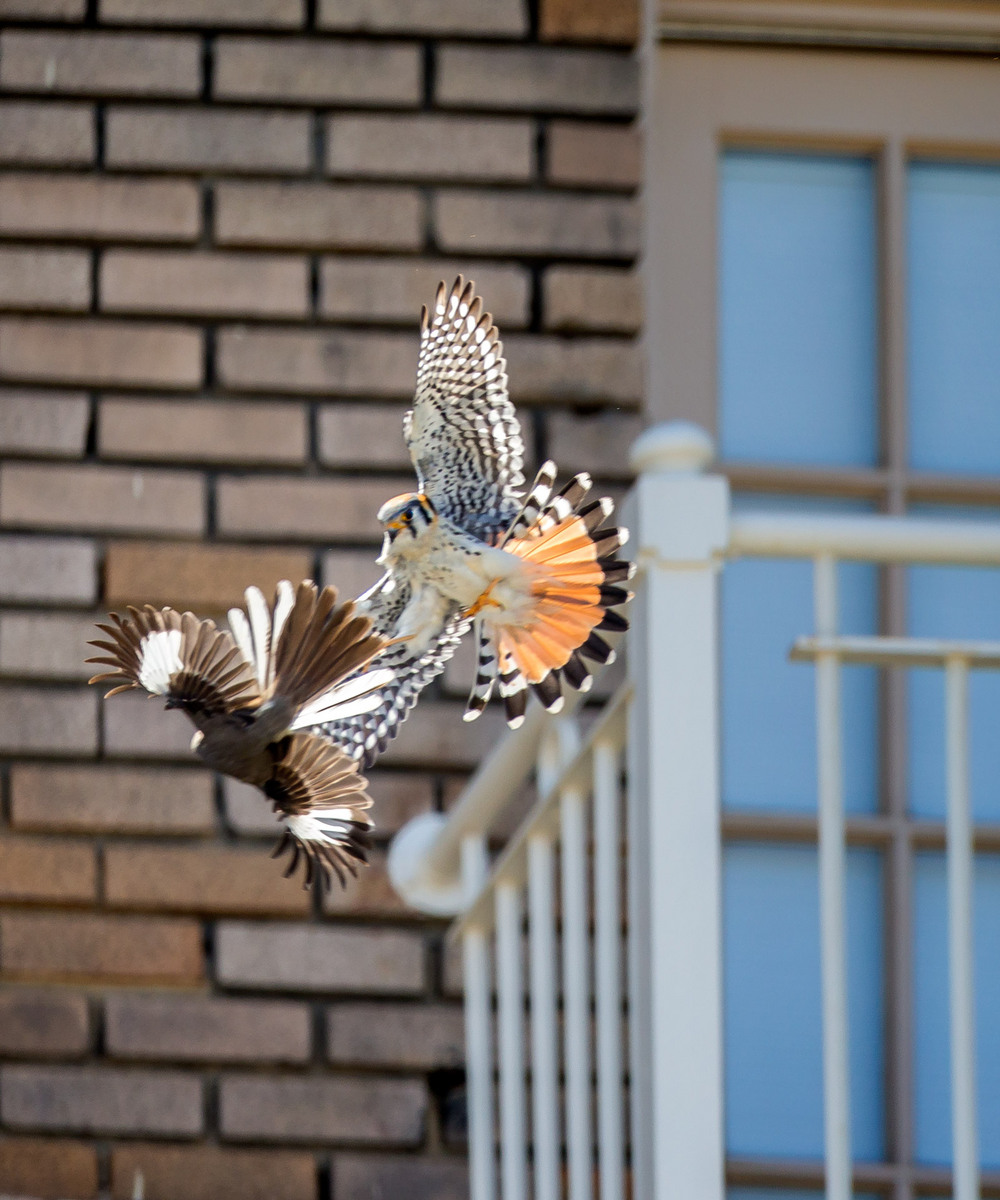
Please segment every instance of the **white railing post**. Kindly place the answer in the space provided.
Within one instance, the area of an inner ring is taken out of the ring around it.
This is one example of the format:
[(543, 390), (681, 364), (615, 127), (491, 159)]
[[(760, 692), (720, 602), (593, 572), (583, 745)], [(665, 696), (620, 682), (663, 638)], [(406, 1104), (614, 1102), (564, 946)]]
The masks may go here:
[(947, 867), (951, 1074), (952, 1094), (953, 1194), (955, 1200), (978, 1200), (980, 1193), (976, 1101), (975, 1023), (973, 916), (974, 862), (969, 773), (969, 660), (956, 654), (945, 661), (947, 773)]
[[(846, 935), (846, 831), (844, 809), (841, 723), (840, 661), (836, 651), (818, 653), (815, 670), (816, 690), (818, 792), (818, 857), (823, 1047), (823, 1073), (826, 1200), (849, 1200), (852, 1193), (852, 1167), (850, 1114), (849, 1037)], [(815, 559), (814, 581), (816, 634), (821, 638), (834, 638), (838, 632), (837, 561), (828, 554)]]
[(633, 609), (628, 662), (635, 688), (629, 739), (630, 1058), (632, 1081), (633, 1195), (654, 1200), (722, 1200), (724, 1189), (721, 957), (721, 868), (719, 780), (717, 578), (728, 535), (728, 485), (723, 478), (701, 474), (714, 454), (709, 437), (698, 427), (679, 421), (650, 428), (633, 446), (632, 463), (637, 473), (633, 550), (644, 574)]
[[(494, 1200), (496, 1193), (496, 1171), (494, 1145), (493, 1090), (493, 1062), (491, 1028), (490, 954), (488, 936), (483, 928), (473, 927), (466, 930), (463, 939), (463, 971), (465, 1007), (470, 1186), (471, 1200)], [(485, 882), (489, 870), (484, 836), (469, 835), (463, 839), (461, 847), (462, 872), (468, 904)]]

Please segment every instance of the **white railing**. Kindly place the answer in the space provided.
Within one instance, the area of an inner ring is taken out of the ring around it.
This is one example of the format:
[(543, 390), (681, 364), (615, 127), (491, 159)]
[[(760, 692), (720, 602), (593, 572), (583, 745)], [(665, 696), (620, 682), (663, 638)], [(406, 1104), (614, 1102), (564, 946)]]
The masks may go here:
[[(647, 430), (632, 452), (638, 480), (626, 511), (640, 570), (629, 641), (629, 678), (588, 729), (573, 711), (553, 721), (537, 710), (486, 759), (450, 815), (428, 814), (410, 823), (394, 841), (389, 864), (396, 886), (412, 905), (456, 917), (451, 934), (463, 943), (472, 1199), (664, 1200), (668, 1197), (722, 1200), (724, 1190), (717, 578), (728, 557), (798, 557), (814, 562), (815, 632), (796, 641), (791, 656), (816, 663), (825, 1174), (827, 1200), (849, 1200), (852, 1192), (845, 939), (845, 825), (843, 797), (840, 676), (843, 663), (943, 667), (946, 681), (948, 910), (954, 1177), (955, 1200), (978, 1198), (972, 938), (972, 843), (968, 775), (968, 671), (1000, 667), (1000, 645), (838, 635), (836, 562), (1000, 564), (1000, 525), (890, 517), (731, 513), (726, 480), (704, 473), (713, 449), (702, 431), (681, 423)], [(487, 850), (489, 830), (534, 770), (539, 800), (492, 865)]]

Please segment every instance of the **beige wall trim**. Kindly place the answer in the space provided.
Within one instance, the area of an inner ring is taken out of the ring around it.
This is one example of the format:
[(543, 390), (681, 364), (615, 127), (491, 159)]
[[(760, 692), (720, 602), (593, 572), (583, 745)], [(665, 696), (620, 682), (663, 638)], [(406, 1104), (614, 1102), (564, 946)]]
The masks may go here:
[[(714, 434), (716, 427), (717, 170), (720, 151), (728, 147), (855, 153), (872, 156), (880, 166), (880, 240), (889, 259), (901, 257), (905, 214), (901, 171), (909, 157), (922, 156), (1000, 161), (1000, 66), (994, 62), (955, 56), (727, 46), (665, 42), (650, 57), (646, 141), (644, 283), (646, 298), (645, 353), (648, 375), (646, 417), (651, 421), (678, 418), (693, 419)], [(886, 465), (902, 467), (905, 446), (905, 414), (889, 411), (903, 402), (902, 265), (888, 260), (881, 265), (882, 322), (881, 425), (887, 436)]]
[(899, 3), (888, 0), (851, 3), (838, 0), (658, 0), (657, 29), (661, 40), (726, 40), (763, 43), (909, 49), (929, 49), (987, 52), (1000, 47), (1000, 5), (977, 1), (954, 3)]

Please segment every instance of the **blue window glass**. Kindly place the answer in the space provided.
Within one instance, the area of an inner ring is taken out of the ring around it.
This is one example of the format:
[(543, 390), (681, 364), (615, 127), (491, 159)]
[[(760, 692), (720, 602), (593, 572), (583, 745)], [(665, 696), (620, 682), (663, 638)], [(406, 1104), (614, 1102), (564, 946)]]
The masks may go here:
[(911, 463), (915, 468), (936, 471), (994, 473), (1000, 470), (1000, 275), (1000, 166), (915, 162), (908, 174), (908, 344), (911, 423)]
[[(916, 856), (914, 882), (914, 939), (915, 1135), (918, 1160), (942, 1165), (951, 1161), (951, 1098), (949, 1044), (949, 993), (947, 959), (947, 895), (945, 857), (940, 853), (923, 853)], [(1000, 1026), (996, 1020), (1000, 999), (1000, 855), (976, 855), (973, 902), (978, 1132), (981, 1164), (988, 1169), (1000, 1169)]]
[[(1000, 569), (916, 567), (909, 570), (909, 632), (924, 637), (1000, 640)], [(944, 682), (941, 670), (913, 670), (908, 677), (908, 736), (909, 808), (915, 816), (944, 819), (945, 805)], [(1000, 737), (996, 734), (1000, 709), (1000, 672), (976, 671), (970, 678), (970, 765), (973, 814), (977, 820), (1000, 820)]]
[(871, 465), (878, 454), (877, 405), (875, 198), (872, 163), (865, 159), (727, 151), (721, 159), (719, 277), (719, 441), (723, 458), (765, 462), (825, 465)]
[[(800, 560), (745, 560), (730, 562), (722, 575), (722, 793), (725, 806), (732, 808), (811, 812), (816, 808), (815, 676), (811, 665), (790, 662), (787, 655), (795, 638), (814, 631), (812, 565)], [(874, 812), (877, 806), (878, 734), (876, 671), (872, 668), (846, 667), (842, 675), (845, 805), (852, 812)], [(841, 633), (875, 633), (877, 625), (877, 586), (875, 569), (863, 564), (844, 563), (838, 567)], [(796, 504), (797, 512), (808, 506), (824, 511), (843, 511), (843, 506)]]
[[(734, 843), (724, 849), (724, 999), (726, 1150), (732, 1155), (818, 1157), (823, 1153), (820, 968), (817, 855), (815, 847)], [(883, 1157), (883, 1002), (881, 864), (877, 851), (850, 850), (847, 862), (847, 902), (852, 1144), (855, 1157), (875, 1161)]]

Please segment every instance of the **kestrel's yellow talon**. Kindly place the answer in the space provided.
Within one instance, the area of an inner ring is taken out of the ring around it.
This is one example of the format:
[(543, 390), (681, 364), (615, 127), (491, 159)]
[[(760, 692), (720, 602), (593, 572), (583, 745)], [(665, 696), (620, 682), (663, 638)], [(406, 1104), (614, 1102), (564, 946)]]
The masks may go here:
[(464, 616), (471, 618), (475, 616), (484, 608), (490, 606), (502, 608), (502, 603), (492, 597), (491, 593), (499, 580), (493, 580), (486, 589), (477, 599), (472, 605), (465, 610)]

